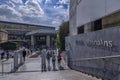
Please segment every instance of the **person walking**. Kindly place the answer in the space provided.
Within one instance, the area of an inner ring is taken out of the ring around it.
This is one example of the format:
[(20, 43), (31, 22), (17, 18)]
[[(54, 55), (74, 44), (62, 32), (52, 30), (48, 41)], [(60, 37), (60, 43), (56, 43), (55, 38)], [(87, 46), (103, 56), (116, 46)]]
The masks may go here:
[(58, 67), (60, 70), (61, 66), (61, 59), (62, 61), (61, 54), (59, 52), (57, 58), (58, 63)]
[(41, 69), (42, 73), (44, 70), (46, 73), (46, 49), (43, 49), (41, 52)]
[(1, 54), (1, 60), (4, 58), (5, 54), (4, 50)]
[(9, 51), (8, 50), (6, 51), (7, 61), (9, 58)]
[(51, 68), (50, 66), (50, 62), (51, 54), (49, 50), (47, 52), (47, 57), (46, 55), (48, 66), (47, 67), (49, 72)]
[(26, 54), (26, 50), (24, 49), (22, 53), (23, 59), (25, 62)]
[(53, 71), (57, 70), (56, 69), (55, 67), (56, 63), (55, 65), (56, 61), (56, 57), (54, 51), (52, 49), (51, 53), (52, 55), (52, 59)]

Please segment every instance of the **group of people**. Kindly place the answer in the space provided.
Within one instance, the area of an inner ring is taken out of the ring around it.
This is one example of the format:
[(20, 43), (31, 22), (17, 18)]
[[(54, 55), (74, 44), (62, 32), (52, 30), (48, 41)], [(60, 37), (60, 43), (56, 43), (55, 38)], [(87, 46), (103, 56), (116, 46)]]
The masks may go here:
[(4, 59), (9, 59), (10, 55), (8, 50), (6, 51), (2, 51), (1, 54), (1, 60)]
[[(44, 72), (42, 71), (47, 71), (48, 69), (48, 71), (52, 70), (55, 71), (56, 69), (56, 60), (58, 60), (58, 69), (61, 65), (61, 58), (62, 60), (60, 53), (57, 54), (59, 55), (56, 54), (54, 50), (49, 50), (43, 49), (41, 52), (40, 57), (41, 55), (41, 69), (42, 67), (41, 71)], [(50, 63), (51, 64), (52, 62), (52, 69), (51, 67)], [(56, 55), (57, 55), (57, 56), (56, 57)], [(47, 64), (46, 65), (46, 63), (47, 63)]]

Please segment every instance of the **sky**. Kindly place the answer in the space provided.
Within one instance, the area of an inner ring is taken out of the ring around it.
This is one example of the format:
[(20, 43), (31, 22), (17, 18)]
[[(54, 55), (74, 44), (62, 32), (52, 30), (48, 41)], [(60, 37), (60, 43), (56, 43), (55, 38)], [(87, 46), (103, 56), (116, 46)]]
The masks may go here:
[(17, 23), (21, 23), (34, 24), (48, 26), (58, 27), (62, 22), (62, 21), (66, 21), (69, 20), (69, 0), (0, 0), (0, 21), (19, 22)]

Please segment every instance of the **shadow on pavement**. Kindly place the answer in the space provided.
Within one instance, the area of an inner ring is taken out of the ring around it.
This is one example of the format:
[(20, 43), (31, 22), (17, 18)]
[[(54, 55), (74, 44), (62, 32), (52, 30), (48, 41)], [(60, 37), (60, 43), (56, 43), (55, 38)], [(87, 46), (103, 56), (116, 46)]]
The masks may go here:
[[(23, 73), (36, 72), (41, 72), (42, 74), (41, 70), (33, 70), (29, 71), (18, 71), (14, 73)], [(68, 70), (70, 69), (65, 69), (63, 70), (58, 70), (52, 71), (54, 70), (48, 71), (45, 72), (52, 72), (61, 71)]]

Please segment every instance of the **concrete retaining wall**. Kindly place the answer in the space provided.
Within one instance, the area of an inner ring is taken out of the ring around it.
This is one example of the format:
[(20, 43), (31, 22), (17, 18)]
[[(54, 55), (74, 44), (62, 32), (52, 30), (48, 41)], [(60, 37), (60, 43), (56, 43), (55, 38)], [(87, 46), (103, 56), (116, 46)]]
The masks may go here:
[(67, 37), (66, 40), (66, 51), (68, 52), (69, 58), (69, 66), (73, 69), (89, 74), (95, 76), (105, 79), (114, 80), (119, 80), (120, 70), (120, 37), (120, 26), (112, 28), (97, 31), (83, 34), (78, 35), (74, 36)]

